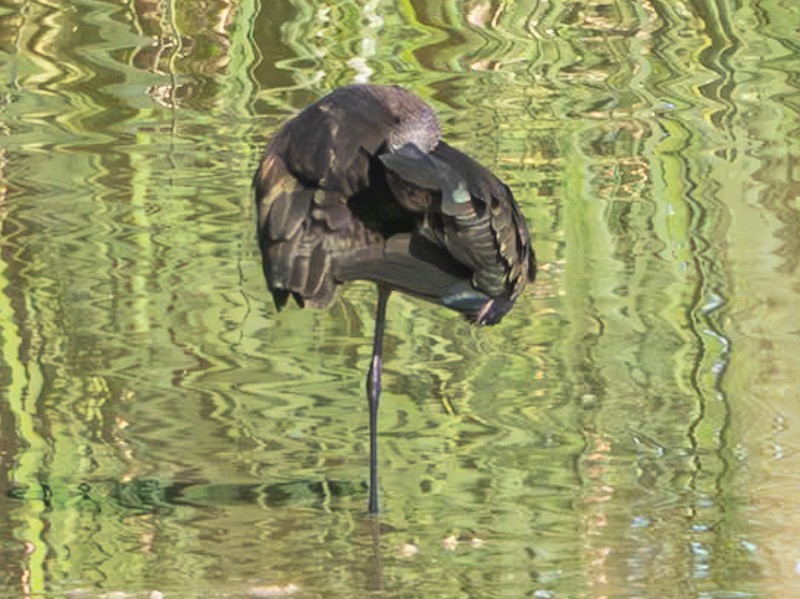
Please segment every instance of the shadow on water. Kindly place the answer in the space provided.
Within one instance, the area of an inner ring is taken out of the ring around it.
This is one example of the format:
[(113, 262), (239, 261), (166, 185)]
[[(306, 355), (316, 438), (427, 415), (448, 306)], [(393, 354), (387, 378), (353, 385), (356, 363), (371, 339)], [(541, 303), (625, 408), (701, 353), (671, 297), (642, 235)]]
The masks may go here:
[[(156, 479), (134, 479), (123, 483), (118, 481), (82, 483), (73, 491), (66, 490), (65, 494), (70, 500), (89, 506), (94, 506), (98, 512), (103, 510), (103, 506), (135, 513), (171, 513), (177, 505), (199, 509), (220, 508), (234, 508), (241, 505), (258, 505), (268, 509), (287, 507), (302, 507), (327, 510), (338, 499), (355, 497), (363, 498), (368, 487), (366, 482), (358, 484), (347, 481), (301, 481), (271, 484), (227, 485), (204, 482), (175, 482), (164, 484)], [(12, 501), (40, 503), (44, 512), (51, 511), (57, 507), (56, 503), (63, 505), (67, 501), (55, 499), (52, 487), (45, 482), (32, 487), (15, 486), (8, 489), (6, 496)]]

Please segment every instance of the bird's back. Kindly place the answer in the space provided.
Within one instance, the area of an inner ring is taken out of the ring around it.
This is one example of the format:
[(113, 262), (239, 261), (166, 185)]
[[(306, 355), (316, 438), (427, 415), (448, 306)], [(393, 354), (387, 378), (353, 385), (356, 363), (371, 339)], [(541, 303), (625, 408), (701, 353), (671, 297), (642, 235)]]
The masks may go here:
[(509, 309), (527, 282), (534, 279), (536, 267), (527, 226), (508, 188), (489, 171), (458, 150), (440, 141), (440, 130), (433, 111), (417, 97), (395, 86), (349, 86), (333, 92), (283, 125), (267, 147), (255, 179), (259, 237), (267, 283), (279, 308), (292, 295), (299, 305), (326, 306), (331, 300), (337, 285), (352, 279), (368, 279), (449, 307), (480, 323), (496, 323)]

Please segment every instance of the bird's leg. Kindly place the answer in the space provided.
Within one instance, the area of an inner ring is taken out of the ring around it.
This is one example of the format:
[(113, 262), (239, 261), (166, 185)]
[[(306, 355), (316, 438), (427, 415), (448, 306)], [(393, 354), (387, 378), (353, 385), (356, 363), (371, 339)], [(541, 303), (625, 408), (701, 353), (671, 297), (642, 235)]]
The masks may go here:
[(375, 515), (378, 511), (378, 482), (377, 459), (378, 413), (381, 386), (382, 354), (382, 344), (384, 335), (386, 306), (391, 290), (387, 287), (378, 285), (378, 302), (374, 336), (372, 357), (367, 376), (367, 389), (369, 408), (370, 432), (370, 480), (368, 512)]

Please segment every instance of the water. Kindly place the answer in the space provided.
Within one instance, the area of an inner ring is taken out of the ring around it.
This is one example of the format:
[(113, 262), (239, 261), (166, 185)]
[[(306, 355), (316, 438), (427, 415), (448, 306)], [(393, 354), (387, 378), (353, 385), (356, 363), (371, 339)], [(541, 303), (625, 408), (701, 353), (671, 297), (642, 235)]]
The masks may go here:
[[(792, 1), (694, 2), (307, 2), (0, 1), (0, 595), (11, 597), (353, 597), (788, 597), (800, 593), (800, 435), (798, 311), (800, 288), (798, 10)], [(367, 418), (363, 381), (369, 356), (375, 293), (367, 283), (349, 286), (329, 311), (274, 310), (265, 291), (255, 241), (250, 180), (263, 144), (279, 123), (332, 88), (354, 81), (405, 84), (439, 112), (447, 139), (493, 169), (511, 185), (531, 224), (542, 269), (537, 284), (498, 327), (475, 331), (455, 315), (398, 295), (390, 300), (380, 447), (382, 516), (366, 518)]]

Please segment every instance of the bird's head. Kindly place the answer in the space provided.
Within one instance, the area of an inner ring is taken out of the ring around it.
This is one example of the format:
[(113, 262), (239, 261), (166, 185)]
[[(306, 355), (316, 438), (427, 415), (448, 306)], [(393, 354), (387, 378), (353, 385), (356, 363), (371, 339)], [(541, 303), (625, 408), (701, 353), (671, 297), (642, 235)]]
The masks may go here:
[(408, 144), (414, 145), (424, 154), (429, 154), (438, 145), (441, 135), (435, 116), (431, 113), (423, 113), (412, 118), (400, 118), (388, 134), (387, 141), (390, 152), (394, 153)]

